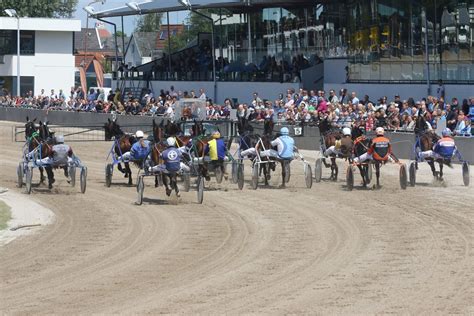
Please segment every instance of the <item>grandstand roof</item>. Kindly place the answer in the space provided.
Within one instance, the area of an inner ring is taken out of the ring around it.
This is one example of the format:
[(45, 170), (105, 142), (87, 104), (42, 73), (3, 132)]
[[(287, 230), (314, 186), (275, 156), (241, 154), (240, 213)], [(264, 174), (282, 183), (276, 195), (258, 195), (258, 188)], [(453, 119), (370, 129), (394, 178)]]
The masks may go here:
[[(254, 6), (265, 6), (269, 7), (280, 6), (289, 6), (314, 3), (314, 1), (308, 0), (290, 0), (292, 1), (284, 0), (190, 0), (193, 9), (216, 8), (232, 8), (244, 10)], [(138, 3), (140, 10), (140, 14), (154, 13), (159, 12), (170, 12), (188, 10), (177, 0), (146, 0)], [(138, 15), (138, 12), (126, 6), (123, 6), (97, 12), (92, 16), (100, 18), (134, 15)], [(318, 1), (321, 2), (330, 1), (328, 0)]]

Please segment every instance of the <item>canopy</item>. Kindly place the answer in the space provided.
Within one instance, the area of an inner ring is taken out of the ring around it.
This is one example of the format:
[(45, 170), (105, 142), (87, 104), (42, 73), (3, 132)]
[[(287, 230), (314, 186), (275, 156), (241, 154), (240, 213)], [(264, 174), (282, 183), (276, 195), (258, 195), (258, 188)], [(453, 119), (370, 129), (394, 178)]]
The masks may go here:
[[(310, 5), (314, 5), (314, 0), (242, 0), (189, 0), (193, 9), (218, 8), (237, 9), (240, 11), (244, 11), (254, 6), (277, 7), (281, 6), (286, 7), (293, 6)], [(162, 12), (171, 12), (188, 10), (188, 8), (184, 6), (177, 0), (148, 0), (137, 3), (140, 9), (140, 13), (125, 5), (117, 8), (99, 11), (91, 16), (97, 18), (102, 18), (133, 15)], [(316, 3), (329, 2), (331, 0), (320, 0)], [(131, 0), (124, 0), (124, 2)]]

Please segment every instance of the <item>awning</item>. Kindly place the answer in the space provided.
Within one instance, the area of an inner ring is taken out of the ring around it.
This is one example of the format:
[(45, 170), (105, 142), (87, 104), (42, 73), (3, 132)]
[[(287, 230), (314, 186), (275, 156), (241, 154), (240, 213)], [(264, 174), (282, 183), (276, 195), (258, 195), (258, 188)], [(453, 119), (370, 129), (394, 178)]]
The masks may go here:
[[(164, 12), (171, 12), (188, 10), (177, 0), (152, 0), (139, 3), (138, 4), (141, 14)], [(246, 4), (241, 0), (190, 0), (193, 9), (214, 8), (221, 8), (241, 6)], [(133, 15), (138, 15), (138, 12), (126, 6), (116, 8), (97, 12), (92, 17), (102, 18)], [(128, 0), (124, 0), (125, 3)]]
[[(253, 7), (297, 7), (303, 5), (311, 6), (320, 3), (328, 3), (332, 0), (320, 0), (318, 1), (310, 0), (238, 0), (189, 0), (193, 9), (221, 8), (236, 9), (243, 11), (250, 9)], [(188, 9), (177, 0), (148, 0), (137, 3), (141, 14), (164, 12), (169, 12), (184, 11)], [(120, 7), (96, 12), (92, 17), (101, 18), (135, 15), (139, 14), (138, 12), (125, 5)], [(123, 3), (125, 3), (132, 0), (123, 0)]]

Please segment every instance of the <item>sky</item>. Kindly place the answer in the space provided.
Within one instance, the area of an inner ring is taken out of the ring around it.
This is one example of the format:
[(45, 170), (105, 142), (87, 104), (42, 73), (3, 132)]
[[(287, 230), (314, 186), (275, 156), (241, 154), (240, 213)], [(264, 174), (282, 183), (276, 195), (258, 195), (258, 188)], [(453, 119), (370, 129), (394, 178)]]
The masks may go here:
[[(79, 0), (77, 5), (75, 15), (74, 13), (74, 18), (82, 20), (81, 27), (86, 27), (87, 14), (82, 8), (86, 6), (93, 0)], [(96, 11), (101, 11), (106, 9), (110, 9), (119, 7), (124, 6), (127, 0), (106, 0), (106, 3), (103, 5), (99, 2), (92, 5)], [(170, 24), (178, 24), (182, 23), (187, 16), (187, 11), (183, 11), (177, 12), (170, 13)], [(124, 16), (124, 30), (126, 34), (132, 34), (135, 24), (136, 16)], [(120, 17), (116, 18), (111, 18), (106, 20), (117, 24), (117, 30), (121, 32), (121, 21)], [(96, 20), (94, 19), (89, 19), (89, 27), (94, 27)], [(163, 19), (162, 23), (166, 24), (166, 14), (164, 19)], [(112, 25), (107, 27), (112, 31), (113, 31)], [(141, 1), (135, 1), (139, 3)]]

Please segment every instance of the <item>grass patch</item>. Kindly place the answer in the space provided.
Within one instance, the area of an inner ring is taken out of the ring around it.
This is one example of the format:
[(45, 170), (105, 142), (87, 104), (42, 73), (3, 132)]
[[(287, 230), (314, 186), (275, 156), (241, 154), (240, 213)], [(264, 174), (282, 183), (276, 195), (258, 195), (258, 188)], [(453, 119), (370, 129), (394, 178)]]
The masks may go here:
[(0, 230), (3, 230), (7, 228), (7, 222), (11, 219), (11, 215), (10, 208), (7, 204), (2, 201), (0, 201)]

